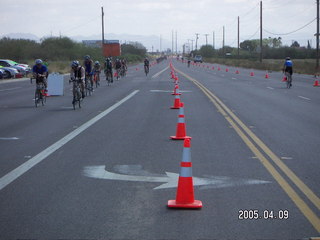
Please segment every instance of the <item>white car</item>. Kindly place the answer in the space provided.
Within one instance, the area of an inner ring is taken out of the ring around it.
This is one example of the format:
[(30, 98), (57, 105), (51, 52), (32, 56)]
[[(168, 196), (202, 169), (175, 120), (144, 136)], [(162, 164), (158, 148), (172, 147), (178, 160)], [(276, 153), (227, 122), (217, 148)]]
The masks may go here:
[(18, 70), (14, 68), (8, 67), (4, 67), (0, 65), (0, 68), (3, 73), (2, 76), (2, 78), (13, 78), (22, 77), (22, 74), (18, 72)]
[(24, 64), (20, 64), (14, 61), (6, 59), (0, 59), (0, 66), (14, 68), (18, 70), (22, 75), (26, 75), (31, 72), (31, 68), (28, 65)]

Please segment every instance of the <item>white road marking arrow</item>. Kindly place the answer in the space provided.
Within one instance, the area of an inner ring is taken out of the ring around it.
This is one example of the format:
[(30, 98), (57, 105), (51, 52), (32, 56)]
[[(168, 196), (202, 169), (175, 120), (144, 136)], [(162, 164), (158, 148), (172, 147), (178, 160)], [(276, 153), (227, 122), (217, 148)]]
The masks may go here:
[[(101, 179), (113, 180), (126, 181), (149, 182), (163, 182), (165, 183), (153, 189), (177, 188), (179, 174), (176, 173), (166, 172), (166, 175), (160, 176), (147, 176), (127, 175), (110, 172), (106, 170), (106, 166), (100, 165), (102, 166), (88, 166), (84, 168), (83, 174), (88, 177), (92, 178)], [(208, 185), (204, 188), (220, 188), (237, 186), (244, 185), (262, 184), (271, 183), (268, 181), (249, 179), (239, 179), (227, 177), (215, 176), (211, 176), (207, 178), (203, 178), (193, 177), (193, 182), (194, 186), (203, 186)]]

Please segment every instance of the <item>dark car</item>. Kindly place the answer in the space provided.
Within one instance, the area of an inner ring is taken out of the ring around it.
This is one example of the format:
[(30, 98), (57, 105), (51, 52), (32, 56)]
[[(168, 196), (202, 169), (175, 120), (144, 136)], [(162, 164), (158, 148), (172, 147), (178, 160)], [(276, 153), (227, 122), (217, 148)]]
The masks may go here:
[(201, 64), (203, 62), (202, 57), (201, 55), (196, 55), (194, 58), (194, 63), (200, 62)]

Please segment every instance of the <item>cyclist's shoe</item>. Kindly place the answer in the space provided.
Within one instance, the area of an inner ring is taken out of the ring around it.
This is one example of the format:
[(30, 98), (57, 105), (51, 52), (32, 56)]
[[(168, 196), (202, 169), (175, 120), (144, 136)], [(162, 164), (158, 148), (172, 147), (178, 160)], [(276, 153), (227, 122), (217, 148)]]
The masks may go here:
[(82, 94), (82, 98), (84, 99), (85, 98), (85, 94), (83, 92)]
[(72, 104), (75, 104), (75, 100), (74, 101), (73, 99)]

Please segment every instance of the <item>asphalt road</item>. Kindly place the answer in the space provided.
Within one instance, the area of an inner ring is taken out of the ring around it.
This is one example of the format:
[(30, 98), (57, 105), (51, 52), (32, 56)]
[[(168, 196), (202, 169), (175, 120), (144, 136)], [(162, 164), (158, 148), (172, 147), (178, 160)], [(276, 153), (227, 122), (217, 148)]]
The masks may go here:
[[(320, 137), (320, 88), (313, 87), (313, 77), (302, 75), (294, 75), (293, 89), (286, 89), (280, 73), (271, 73), (267, 80), (263, 71), (255, 71), (254, 76), (250, 76), (251, 70), (239, 69), (239, 74), (235, 73), (236, 69), (223, 66), (205, 64), (188, 68), (185, 64), (173, 59), (173, 64), (179, 77), (181, 98), (185, 105), (187, 132), (192, 138), (191, 145), (194, 181), (203, 183), (195, 188), (195, 198), (203, 202), (202, 210), (180, 210), (166, 208), (168, 199), (175, 199), (177, 175), (172, 173), (179, 173), (183, 147), (182, 141), (173, 141), (168, 138), (175, 134), (178, 111), (170, 109), (174, 99), (171, 92), (175, 86), (170, 78), (169, 60), (153, 65), (147, 78), (141, 65), (130, 67), (127, 77), (107, 87), (105, 80), (91, 97), (85, 98), (81, 109), (72, 110), (71, 87), (65, 77), (64, 96), (48, 98), (46, 106), (35, 108), (33, 100), (34, 85), (27, 81), (0, 83), (0, 165), (0, 239), (308, 239), (319, 236), (320, 226), (320, 179), (319, 175)], [(256, 211), (259, 219), (246, 219)]]

